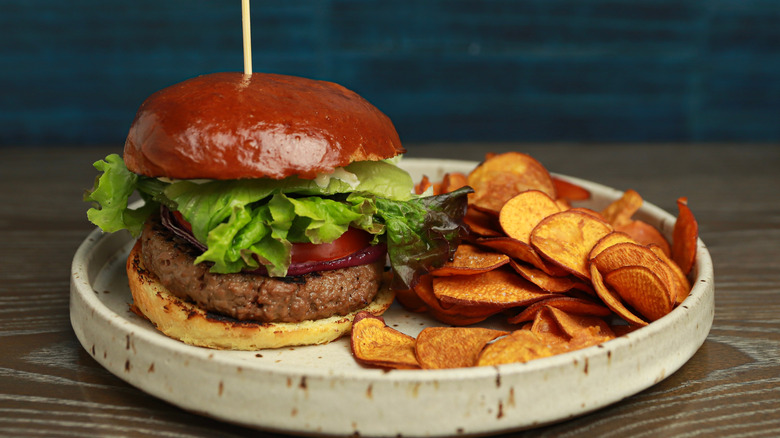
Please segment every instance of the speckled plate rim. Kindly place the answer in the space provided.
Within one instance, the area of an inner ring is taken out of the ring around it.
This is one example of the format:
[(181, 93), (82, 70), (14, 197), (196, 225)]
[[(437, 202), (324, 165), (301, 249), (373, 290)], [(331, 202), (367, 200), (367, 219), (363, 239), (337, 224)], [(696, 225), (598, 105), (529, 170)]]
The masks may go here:
[[(420, 436), (479, 435), (526, 429), (575, 417), (616, 402), (637, 393), (666, 378), (691, 358), (707, 337), (714, 315), (714, 280), (711, 258), (703, 242), (699, 241), (693, 288), (689, 297), (670, 314), (641, 329), (598, 346), (526, 363), (453, 370), (411, 370), (387, 371), (364, 368), (343, 361), (350, 360), (347, 341), (297, 350), (250, 353), (211, 350), (189, 346), (161, 335), (150, 324), (130, 312), (107, 306), (106, 295), (96, 290), (93, 283), (105, 266), (121, 264), (133, 239), (126, 233), (104, 234), (95, 229), (75, 252), (71, 272), (71, 323), (81, 344), (102, 366), (137, 388), (189, 411), (233, 423), (265, 430), (309, 435)], [(447, 171), (469, 172), (476, 162), (432, 159), (405, 159), (401, 164), (417, 180), (423, 173), (436, 180)], [(676, 218), (646, 201), (637, 216), (660, 228), (668, 236)], [(599, 208), (623, 192), (577, 178), (555, 175), (589, 188), (594, 198), (586, 204)], [(332, 367), (322, 360), (309, 363), (285, 363), (284, 354), (304, 356), (327, 351), (335, 358)], [(410, 317), (396, 306), (387, 319)], [(257, 361), (252, 358), (264, 355), (282, 359)], [(414, 320), (414, 325), (431, 323)]]

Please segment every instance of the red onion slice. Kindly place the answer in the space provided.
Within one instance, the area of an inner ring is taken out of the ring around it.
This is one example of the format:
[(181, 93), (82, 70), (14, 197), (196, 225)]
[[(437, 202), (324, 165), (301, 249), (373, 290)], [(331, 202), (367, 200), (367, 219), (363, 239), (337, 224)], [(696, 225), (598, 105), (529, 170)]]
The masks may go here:
[(170, 210), (164, 206), (161, 206), (160, 212), (161, 222), (163, 225), (177, 236), (190, 243), (201, 251), (206, 251), (207, 246), (198, 241), (191, 232), (182, 226), (179, 221), (175, 218)]
[[(385, 258), (387, 248), (385, 243), (381, 243), (376, 245), (372, 245), (345, 257), (338, 259), (326, 261), (308, 262), (293, 263), (288, 267), (287, 276), (296, 276), (318, 271), (332, 270), (373, 263)], [(247, 272), (255, 274), (266, 275), (267, 271), (265, 267), (261, 267)]]

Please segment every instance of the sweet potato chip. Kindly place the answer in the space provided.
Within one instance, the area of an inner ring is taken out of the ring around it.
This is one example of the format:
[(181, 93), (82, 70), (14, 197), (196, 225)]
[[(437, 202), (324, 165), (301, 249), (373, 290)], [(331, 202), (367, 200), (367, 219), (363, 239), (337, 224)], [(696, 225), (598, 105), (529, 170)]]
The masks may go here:
[(639, 220), (632, 220), (625, 224), (617, 226), (615, 226), (615, 230), (625, 233), (637, 242), (643, 245), (656, 245), (664, 251), (667, 255), (671, 254), (670, 246), (668, 242), (658, 229), (643, 221)]
[(570, 275), (566, 276), (553, 276), (539, 269), (526, 264), (511, 260), (509, 264), (514, 270), (524, 278), (537, 286), (544, 291), (554, 293), (559, 293), (566, 292), (576, 287), (580, 280)]
[(570, 313), (556, 307), (547, 306), (547, 308), (557, 323), (561, 331), (572, 339), (579, 338), (587, 338), (593, 340), (592, 345), (612, 339), (615, 337), (614, 333), (606, 322), (602, 318), (588, 315), (581, 315)]
[(569, 201), (581, 201), (590, 199), (591, 195), (590, 191), (574, 183), (562, 179), (555, 176), (551, 176), (557, 194), (557, 198)]
[(580, 207), (574, 207), (569, 209), (570, 211), (574, 211), (583, 213), (588, 215), (602, 222), (607, 223), (607, 222), (604, 217), (600, 213), (588, 208)]
[(560, 210), (556, 202), (545, 193), (537, 190), (529, 190), (520, 193), (506, 202), (501, 209), (499, 213), (499, 222), (502, 229), (507, 236), (521, 241), (526, 243), (530, 243), (530, 234), (534, 227), (543, 219), (551, 214), (559, 212)]
[(559, 198), (555, 200), (555, 201), (560, 211), (568, 210), (572, 208), (573, 208), (571, 203), (567, 200), (565, 199)]
[(523, 191), (533, 189), (545, 192), (552, 198), (556, 198), (555, 186), (549, 173), (540, 163), (529, 155), (516, 152), (509, 152), (489, 157), (468, 175), (468, 183), (475, 191), (470, 197), (470, 201), (474, 207), (487, 211), (491, 211), (497, 213), (506, 201)]
[(537, 160), (529, 155), (517, 152), (508, 152), (491, 156), (475, 168), (468, 176), (469, 185), (473, 187), (477, 184), (483, 181), (493, 179), (493, 174), (508, 173), (523, 177), (522, 178), (523, 185), (531, 189), (535, 189), (540, 190), (550, 195), (553, 199), (557, 198), (555, 190), (555, 186), (547, 169)]
[(552, 350), (553, 354), (558, 354), (566, 351), (570, 338), (560, 326), (557, 322), (552, 312), (550, 307), (544, 306), (535, 314), (529, 330), (536, 335), (541, 341), (546, 343)]
[(680, 267), (671, 259), (664, 249), (656, 245), (652, 244), (647, 246), (662, 260), (669, 266), (674, 275), (674, 280), (672, 284), (676, 291), (671, 294), (675, 297), (675, 303), (678, 304), (682, 303), (689, 294), (691, 289), (690, 283)]
[(525, 179), (520, 175), (509, 172), (493, 172), (488, 179), (477, 181), (473, 183), (470, 180), (469, 185), (476, 191), (469, 195), (469, 206), (498, 217), (500, 210), (507, 201), (521, 192), (533, 189), (534, 187), (527, 185)]
[(607, 323), (602, 319), (598, 317), (577, 315), (573, 315), (559, 309), (544, 305), (536, 314), (530, 329), (541, 341), (547, 343), (554, 354), (558, 354), (600, 344), (615, 338), (615, 334)]
[(432, 186), (432, 183), (427, 175), (423, 175), (420, 181), (414, 186), (414, 190), (416, 194), (420, 195), (422, 194)]
[(458, 172), (453, 172), (447, 173), (443, 176), (440, 186), (441, 193), (449, 193), (468, 185), (468, 180), (466, 175), (462, 173)]
[(608, 287), (604, 282), (601, 274), (594, 263), (590, 265), (591, 280), (599, 298), (615, 313), (631, 325), (636, 326), (645, 326), (649, 323), (643, 319), (625, 306), (620, 297), (616, 292)]
[(603, 237), (612, 231), (610, 226), (587, 214), (572, 210), (568, 210), (550, 215), (541, 221), (533, 230), (531, 234), (531, 246), (544, 257), (579, 277), (587, 279), (590, 275), (588, 271), (588, 257), (594, 245)]
[(678, 285), (678, 280), (671, 267), (648, 247), (632, 243), (620, 243), (608, 247), (591, 260), (604, 275), (619, 268), (627, 266), (638, 266), (645, 267), (658, 276), (664, 285), (669, 296), (669, 300), (670, 304), (676, 302), (676, 295), (677, 291), (681, 290), (682, 286)]
[[(616, 335), (608, 336), (601, 336), (595, 327), (591, 327), (591, 331), (585, 331), (581, 332), (576, 336), (571, 339), (567, 345), (569, 351), (574, 351), (603, 343), (613, 339), (617, 336)], [(611, 330), (611, 329), (607, 324), (607, 327)]]
[(508, 318), (507, 322), (513, 324), (517, 324), (528, 321), (532, 321), (536, 315), (543, 307), (547, 306), (556, 308), (571, 314), (604, 317), (613, 314), (609, 308), (602, 304), (589, 299), (578, 298), (566, 296), (555, 296), (553, 297), (544, 299), (528, 306), (520, 313), (514, 317)]
[(656, 264), (663, 264), (662, 260), (648, 247), (632, 242), (622, 242), (609, 246), (590, 260), (593, 262), (603, 274), (624, 266), (635, 265), (644, 266), (649, 268), (654, 271)]
[(477, 362), (477, 366), (488, 366), (520, 362), (527, 362), (531, 360), (550, 356), (554, 354), (554, 351), (534, 333), (528, 330), (517, 330), (504, 337), (498, 339), (484, 348)]
[(420, 368), (415, 353), (415, 339), (386, 325), (384, 319), (366, 312), (358, 312), (353, 321), (351, 340), (352, 352), (357, 361), (363, 364), (388, 368), (407, 369)]
[(472, 234), (485, 237), (503, 236), (503, 233), (500, 229), (496, 215), (489, 214), (473, 208), (468, 208), (463, 220), (465, 225), (467, 225)]
[(603, 274), (605, 284), (612, 287), (620, 297), (641, 315), (652, 322), (671, 312), (673, 301), (669, 300), (670, 294), (667, 286), (655, 272), (644, 266), (624, 266)]
[(671, 254), (672, 258), (682, 270), (685, 275), (689, 274), (695, 262), (697, 248), (698, 232), (698, 224), (692, 212), (688, 206), (687, 198), (681, 197), (677, 201), (679, 211), (673, 231)]
[(613, 231), (601, 238), (591, 250), (588, 256), (589, 260), (593, 259), (605, 249), (619, 243), (639, 243), (631, 237), (625, 233), (616, 231)]
[(474, 325), (483, 321), (498, 312), (494, 310), (491, 314), (483, 316), (468, 316), (460, 314), (447, 312), (440, 312), (442, 311), (432, 309), (430, 313), (434, 318), (443, 323), (448, 325), (461, 327)]
[(471, 275), (489, 271), (509, 263), (510, 259), (507, 255), (491, 251), (485, 250), (473, 245), (463, 243), (458, 246), (453, 256), (453, 259), (431, 273), (436, 276), (465, 275)]
[(504, 269), (496, 269), (478, 275), (460, 276), (437, 277), (433, 278), (433, 293), (445, 305), (450, 304), (468, 306), (472, 305), (485, 306), (495, 306), (501, 308), (515, 307), (529, 304), (549, 296), (549, 294), (512, 271)]
[(642, 197), (634, 190), (630, 189), (625, 191), (621, 197), (607, 206), (601, 213), (605, 220), (614, 227), (622, 226), (630, 222), (632, 217), (641, 206), (643, 202)]
[(528, 263), (550, 275), (557, 276), (564, 276), (569, 275), (569, 272), (558, 266), (553, 265), (543, 260), (535, 250), (528, 244), (513, 238), (507, 237), (492, 237), (490, 238), (479, 238), (475, 240), (476, 244), (505, 254), (512, 258)]
[(510, 332), (476, 327), (427, 327), (421, 331), (417, 337), (416, 354), (420, 366), (424, 369), (439, 369), (469, 367), (476, 365), (479, 355), (487, 343), (501, 336), (506, 335)]
[(405, 309), (411, 312), (418, 313), (424, 312), (428, 310), (428, 306), (420, 298), (413, 289), (400, 289), (395, 291), (397, 302)]
[(414, 292), (429, 308), (430, 313), (437, 319), (445, 323), (457, 326), (462, 326), (474, 324), (480, 322), (493, 315), (501, 311), (501, 307), (493, 305), (470, 305), (448, 304), (441, 303), (434, 293), (433, 288), (433, 275), (423, 275), (414, 287)]
[[(536, 160), (525, 154), (514, 152), (501, 154), (487, 153), (483, 162), (467, 175), (459, 172), (446, 173), (440, 182), (431, 182), (426, 175), (415, 187), (415, 193), (446, 193), (468, 185), (474, 189), (463, 221), (471, 232), (447, 264), (422, 277), (411, 290), (395, 291), (398, 301), (407, 311), (428, 313), (441, 322), (456, 327), (427, 327), (415, 339), (387, 326), (381, 317), (359, 314), (354, 320), (352, 337), (353, 353), (361, 364), (391, 368), (449, 368), (522, 362), (596, 345), (646, 325), (668, 313), (690, 293), (689, 274), (694, 264), (699, 227), (684, 198), (678, 198), (679, 213), (670, 243), (656, 227), (633, 217), (643, 204), (640, 194), (630, 189), (600, 212), (571, 203), (591, 198), (590, 191), (563, 178), (554, 177)], [(510, 332), (468, 326), (499, 314), (508, 314), (517, 309), (506, 321), (523, 327)]]

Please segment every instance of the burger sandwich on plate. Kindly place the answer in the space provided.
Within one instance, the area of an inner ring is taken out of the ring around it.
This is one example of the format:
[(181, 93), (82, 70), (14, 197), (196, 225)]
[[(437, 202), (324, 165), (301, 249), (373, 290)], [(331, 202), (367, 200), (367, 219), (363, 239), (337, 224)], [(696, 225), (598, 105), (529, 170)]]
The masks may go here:
[[(94, 164), (101, 173), (84, 198), (94, 204), (87, 217), (107, 233), (126, 229), (137, 239), (127, 259), (127, 272), (134, 310), (168, 336), (193, 345), (222, 349), (250, 350), (327, 343), (349, 332), (354, 314), (362, 310), (381, 315), (393, 302), (395, 288), (410, 288), (421, 274), (448, 261), (465, 232), (462, 221), (470, 188), (435, 196), (414, 195), (412, 178), (394, 163), (405, 151), (389, 118), (354, 92), (333, 83), (284, 75), (266, 74), (219, 73), (199, 76), (156, 92), (141, 105), (128, 133), (123, 157), (113, 154)], [(143, 201), (130, 202), (135, 195)]]

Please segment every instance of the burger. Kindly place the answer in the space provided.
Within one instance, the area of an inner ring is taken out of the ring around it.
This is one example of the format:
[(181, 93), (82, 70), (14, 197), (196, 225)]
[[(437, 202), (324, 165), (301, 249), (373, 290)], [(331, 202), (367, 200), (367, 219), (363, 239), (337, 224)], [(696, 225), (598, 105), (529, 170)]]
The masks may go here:
[(329, 342), (351, 331), (352, 317), (361, 310), (381, 315), (392, 303), (396, 289), (412, 287), (420, 276), (449, 260), (466, 229), (463, 224), (469, 188), (434, 196), (415, 195), (413, 179), (396, 164), (405, 151), (389, 118), (355, 92), (330, 82), (276, 74), (215, 73), (193, 78), (156, 92), (142, 103), (130, 128), (122, 157), (115, 153), (93, 164), (100, 173), (84, 199), (94, 205), (86, 212), (89, 220), (106, 232), (128, 231), (136, 239), (126, 262), (133, 311), (147, 319), (163, 334), (193, 345), (221, 349), (252, 350)]

